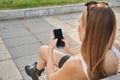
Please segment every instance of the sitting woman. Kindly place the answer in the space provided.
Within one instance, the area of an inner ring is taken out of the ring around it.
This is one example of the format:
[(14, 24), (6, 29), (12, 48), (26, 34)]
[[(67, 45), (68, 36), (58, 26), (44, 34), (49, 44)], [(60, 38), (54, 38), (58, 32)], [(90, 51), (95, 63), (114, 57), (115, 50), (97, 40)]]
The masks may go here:
[[(116, 20), (115, 15), (111, 8), (109, 7), (107, 3), (99, 2), (89, 2), (85, 4), (87, 6), (86, 7), (83, 11), (82, 15), (80, 16), (78, 30), (79, 35), (81, 42), (82, 40), (82, 45), (80, 50), (79, 53), (71, 49), (66, 39), (63, 39), (64, 43), (65, 43), (65, 47), (63, 47), (63, 51), (64, 49), (67, 53), (72, 54), (72, 56), (66, 55), (63, 53), (59, 51), (54, 49), (56, 45), (57, 39), (53, 39), (53, 35), (51, 33), (49, 44), (49, 46), (41, 46), (39, 51), (40, 51), (38, 60), (33, 67), (26, 65), (25, 68), (26, 73), (34, 80), (38, 80), (38, 75), (39, 77), (46, 66), (46, 70), (47, 80), (97, 80), (116, 74), (120, 72), (120, 47), (116, 44), (114, 44), (116, 29)], [(55, 67), (56, 66), (58, 67), (57, 71)]]

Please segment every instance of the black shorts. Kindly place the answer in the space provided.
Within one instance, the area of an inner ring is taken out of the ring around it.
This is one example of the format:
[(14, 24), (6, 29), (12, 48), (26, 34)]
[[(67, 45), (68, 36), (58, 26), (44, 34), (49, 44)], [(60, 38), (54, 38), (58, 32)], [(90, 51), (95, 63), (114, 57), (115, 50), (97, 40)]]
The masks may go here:
[(69, 55), (66, 55), (62, 57), (59, 62), (59, 67), (60, 69), (63, 65), (70, 57)]

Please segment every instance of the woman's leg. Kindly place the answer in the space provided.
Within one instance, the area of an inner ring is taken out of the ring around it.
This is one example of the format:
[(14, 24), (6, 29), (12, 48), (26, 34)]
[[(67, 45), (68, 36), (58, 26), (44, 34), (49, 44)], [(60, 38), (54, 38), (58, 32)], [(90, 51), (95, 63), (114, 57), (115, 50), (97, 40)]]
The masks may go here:
[[(48, 49), (49, 47), (45, 45), (43, 46), (41, 46), (39, 50), (39, 55), (37, 63), (37, 66), (36, 66), (38, 70), (42, 70), (46, 65), (48, 56)], [(60, 59), (66, 54), (64, 54), (61, 52), (57, 50), (54, 50), (53, 53), (54, 63), (57, 67), (58, 66)]]
[[(41, 46), (39, 51), (39, 55), (37, 63), (35, 61), (35, 65), (31, 66), (27, 65), (25, 67), (25, 71), (29, 77), (30, 76), (32, 79), (33, 80), (38, 80), (38, 75), (41, 76), (41, 74), (44, 70), (45, 65), (46, 66), (48, 55), (48, 48), (49, 50), (48, 46)], [(54, 63), (57, 67), (58, 65), (58, 64), (60, 60), (65, 54), (62, 53), (62, 52), (55, 50), (53, 51)]]

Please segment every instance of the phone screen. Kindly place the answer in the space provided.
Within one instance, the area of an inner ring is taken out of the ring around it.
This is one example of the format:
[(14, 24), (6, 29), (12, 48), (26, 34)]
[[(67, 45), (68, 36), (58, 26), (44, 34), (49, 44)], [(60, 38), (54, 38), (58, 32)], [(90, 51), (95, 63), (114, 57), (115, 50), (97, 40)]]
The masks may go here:
[(54, 38), (57, 38), (58, 40), (56, 45), (59, 49), (59, 47), (64, 47), (64, 42), (62, 41), (63, 37), (62, 30), (60, 29), (55, 29), (53, 30), (54, 34)]

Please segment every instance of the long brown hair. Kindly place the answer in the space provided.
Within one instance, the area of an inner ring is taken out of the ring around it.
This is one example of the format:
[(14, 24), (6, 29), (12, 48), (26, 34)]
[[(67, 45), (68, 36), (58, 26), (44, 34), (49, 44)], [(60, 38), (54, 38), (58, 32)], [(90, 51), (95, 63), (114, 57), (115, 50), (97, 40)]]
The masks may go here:
[(109, 6), (105, 6), (99, 7), (101, 6), (95, 6), (92, 10), (89, 15), (89, 17), (87, 21), (86, 30), (85, 36), (82, 44), (81, 51), (83, 57), (86, 62), (88, 70), (88, 74), (91, 80), (97, 80), (101, 78), (106, 77), (106, 75), (105, 71), (103, 67), (104, 60), (106, 55), (106, 52), (110, 49), (114, 42), (116, 30), (116, 19), (114, 13), (110, 7)]

